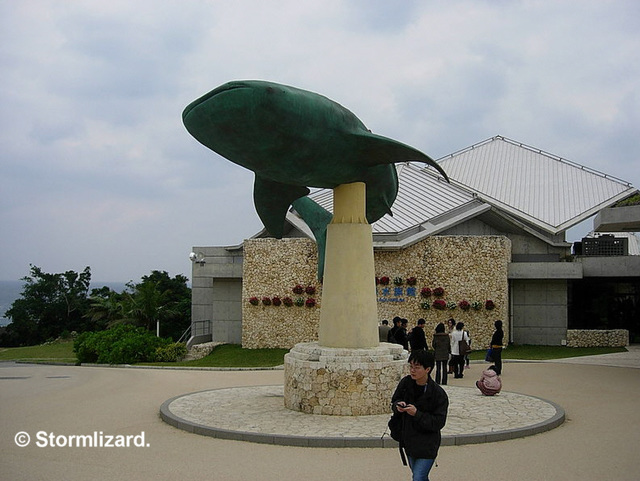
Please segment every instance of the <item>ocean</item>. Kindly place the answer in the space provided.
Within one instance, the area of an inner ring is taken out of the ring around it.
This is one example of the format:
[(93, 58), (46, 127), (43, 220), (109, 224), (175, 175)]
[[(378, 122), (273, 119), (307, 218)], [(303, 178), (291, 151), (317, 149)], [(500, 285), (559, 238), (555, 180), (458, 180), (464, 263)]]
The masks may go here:
[[(24, 285), (24, 281), (0, 281), (0, 326), (5, 326), (10, 323), (10, 319), (4, 317), (5, 312), (10, 309), (13, 302), (21, 297), (22, 290)], [(117, 292), (122, 292), (126, 287), (126, 282), (91, 282), (91, 288), (99, 288), (103, 286), (106, 286)]]

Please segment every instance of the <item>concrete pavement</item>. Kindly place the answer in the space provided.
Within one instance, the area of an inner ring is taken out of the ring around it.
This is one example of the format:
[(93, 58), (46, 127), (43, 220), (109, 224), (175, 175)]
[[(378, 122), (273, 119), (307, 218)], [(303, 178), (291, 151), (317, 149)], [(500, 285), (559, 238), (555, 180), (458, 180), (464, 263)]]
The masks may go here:
[[(194, 433), (227, 439), (294, 446), (325, 447), (398, 447), (385, 430), (390, 414), (354, 417), (350, 416), (324, 416), (307, 414), (285, 409), (283, 385), (242, 387), (211, 390), (183, 395), (166, 401), (161, 408), (161, 417), (169, 424)], [(536, 434), (555, 428), (564, 422), (565, 414), (562, 407), (543, 399), (505, 391), (492, 398), (484, 396), (475, 388), (455, 386), (452, 381), (445, 389), (449, 397), (449, 407), (446, 425), (442, 432), (442, 445), (457, 445), (497, 441)]]
[[(360, 480), (384, 479), (388, 481), (411, 479), (409, 470), (401, 465), (397, 450), (381, 448), (317, 448), (284, 446), (227, 440), (192, 434), (166, 424), (159, 418), (158, 409), (167, 400), (188, 393), (242, 387), (283, 385), (283, 371), (205, 371), (126, 369), (90, 367), (20, 365), (0, 362), (0, 477), (4, 480), (101, 479), (161, 480), (190, 479), (237, 480), (339, 479)], [(601, 366), (586, 358), (581, 364), (565, 362), (526, 363), (505, 363), (503, 377), (505, 393), (518, 393), (549, 400), (565, 409), (566, 423), (550, 431), (522, 438), (489, 443), (442, 447), (430, 479), (554, 480), (637, 479), (637, 448), (640, 437), (636, 428), (640, 422), (640, 360), (636, 357), (639, 351), (634, 347), (616, 363), (627, 367)], [(144, 434), (145, 447), (37, 447), (39, 432), (64, 441), (73, 435), (88, 435), (94, 433), (123, 437)], [(472, 365), (463, 379), (451, 384), (455, 388), (472, 388), (483, 365)], [(26, 447), (18, 447), (14, 437), (21, 432), (29, 434), (32, 442)], [(613, 363), (609, 357), (602, 362)]]

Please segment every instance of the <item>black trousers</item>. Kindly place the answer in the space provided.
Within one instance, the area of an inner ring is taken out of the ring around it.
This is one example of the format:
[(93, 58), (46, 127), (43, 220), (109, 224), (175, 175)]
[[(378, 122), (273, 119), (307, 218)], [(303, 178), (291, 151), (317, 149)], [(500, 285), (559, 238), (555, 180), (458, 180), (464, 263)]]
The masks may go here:
[(437, 384), (447, 385), (448, 369), (448, 360), (440, 360), (436, 362), (436, 369), (435, 380)]
[(493, 365), (495, 366), (497, 374), (500, 375), (502, 370), (502, 348), (492, 348), (492, 353)]
[(463, 355), (454, 355), (453, 358), (454, 376), (455, 378), (459, 378), (463, 377), (463, 373), (464, 369), (465, 359)]

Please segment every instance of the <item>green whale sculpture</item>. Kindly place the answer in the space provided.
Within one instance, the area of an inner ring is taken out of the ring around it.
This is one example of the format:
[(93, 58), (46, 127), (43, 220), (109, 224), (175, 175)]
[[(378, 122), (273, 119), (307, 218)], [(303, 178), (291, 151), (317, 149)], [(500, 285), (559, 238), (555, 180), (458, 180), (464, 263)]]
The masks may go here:
[[(248, 80), (228, 82), (187, 105), (182, 115), (184, 124), (189, 133), (204, 145), (227, 159), (255, 172), (254, 203), (258, 214), (268, 232), (276, 238), (282, 238), (287, 209), (298, 199), (310, 193), (308, 187), (333, 188), (345, 183), (362, 182), (366, 183), (366, 214), (369, 224), (390, 213), (398, 191), (398, 180), (394, 162), (421, 161), (433, 166), (448, 180), (442, 168), (425, 154), (409, 146), (388, 138), (374, 134), (350, 111), (339, 104), (319, 94), (284, 85), (264, 81)], [(301, 202), (299, 210), (306, 211)]]

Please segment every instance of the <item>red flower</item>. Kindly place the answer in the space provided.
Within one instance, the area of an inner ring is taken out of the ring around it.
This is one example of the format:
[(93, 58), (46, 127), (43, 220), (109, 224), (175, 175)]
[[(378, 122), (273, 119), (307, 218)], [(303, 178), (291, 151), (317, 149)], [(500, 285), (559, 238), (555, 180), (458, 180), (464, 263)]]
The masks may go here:
[(305, 302), (305, 305), (308, 307), (314, 307), (316, 304), (316, 300), (312, 298), (308, 298)]
[(253, 305), (257, 305), (259, 304), (259, 300), (258, 298), (254, 296), (249, 299), (249, 303)]
[(306, 294), (311, 295), (315, 294), (316, 290), (317, 289), (313, 286), (307, 286), (305, 289)]
[(298, 295), (303, 293), (304, 292), (304, 288), (299, 284), (293, 288), (293, 292)]
[(447, 308), (447, 304), (445, 300), (441, 299), (436, 299), (432, 304), (434, 308), (440, 310), (444, 310)]
[(272, 302), (270, 298), (268, 297), (263, 297), (262, 300), (263, 305), (267, 306), (271, 305)]
[(416, 285), (417, 281), (416, 277), (415, 277), (411, 276), (413, 277), (408, 277), (406, 281), (407, 285), (414, 286), (412, 285)]
[(281, 299), (277, 296), (272, 298), (272, 304), (275, 306), (280, 306), (282, 303)]
[(458, 304), (459, 307), (463, 310), (469, 310), (471, 306), (469, 302), (466, 300), (461, 300)]
[(420, 292), (420, 295), (423, 297), (430, 297), (432, 294), (432, 290), (428, 287), (423, 287)]
[(485, 309), (488, 310), (493, 310), (495, 307), (495, 303), (491, 300), (486, 300), (485, 305)]
[(440, 287), (436, 287), (433, 291), (433, 294), (437, 297), (442, 297), (444, 294), (444, 288)]
[(286, 297), (282, 299), (283, 304), (287, 307), (291, 307), (294, 303), (291, 297)]
[(388, 285), (390, 281), (389, 277), (385, 276), (384, 276), (380, 278), (380, 284), (383, 285)]

